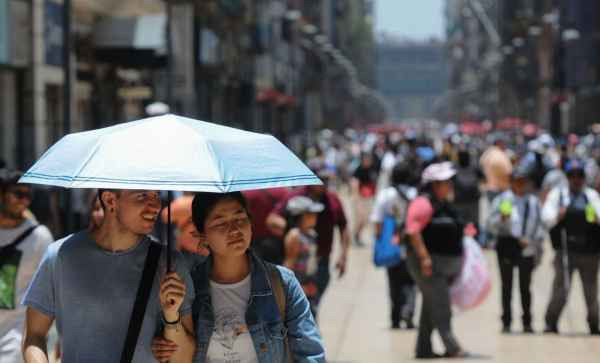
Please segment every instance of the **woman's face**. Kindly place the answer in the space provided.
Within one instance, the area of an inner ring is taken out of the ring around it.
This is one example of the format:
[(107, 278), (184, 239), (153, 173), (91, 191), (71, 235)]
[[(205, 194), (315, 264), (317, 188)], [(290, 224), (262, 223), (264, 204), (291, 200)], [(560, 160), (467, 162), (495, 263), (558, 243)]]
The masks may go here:
[(300, 223), (300, 228), (304, 231), (306, 231), (312, 229), (316, 226), (317, 222), (317, 214), (315, 213), (305, 213), (304, 215), (303, 213)]
[(208, 214), (204, 224), (204, 232), (200, 237), (205, 239), (209, 246), (212, 254), (216, 256), (227, 257), (235, 257), (243, 255), (250, 246), (252, 235), (251, 222), (248, 214), (244, 207), (237, 200), (231, 199), (223, 199), (218, 202), (210, 213)]
[(439, 200), (445, 201), (447, 200), (453, 195), (454, 189), (452, 180), (445, 180), (447, 181), (443, 181), (435, 182), (432, 184), (434, 193)]

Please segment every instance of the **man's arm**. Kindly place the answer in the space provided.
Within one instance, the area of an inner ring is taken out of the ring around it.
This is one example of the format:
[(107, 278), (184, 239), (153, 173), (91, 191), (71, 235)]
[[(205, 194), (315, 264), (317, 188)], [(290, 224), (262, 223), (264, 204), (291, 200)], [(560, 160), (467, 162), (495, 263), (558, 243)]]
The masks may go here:
[(378, 239), (381, 233), (382, 227), (383, 224), (379, 222), (374, 222), (373, 225), (374, 230), (376, 239)]
[(283, 265), (289, 269), (293, 269), (297, 258), (300, 252), (300, 240), (299, 229), (294, 228), (288, 232), (284, 240), (284, 244), (285, 256)]
[(541, 216), (542, 221), (546, 227), (546, 228), (550, 229), (554, 227), (559, 221), (559, 217), (561, 207), (560, 202), (560, 196), (562, 192), (562, 187), (556, 187), (550, 191), (542, 207)]
[(359, 197), (360, 181), (354, 176), (353, 176), (350, 181), (351, 191), (351, 198), (355, 199)]
[(419, 260), (422, 273), (426, 278), (432, 275), (432, 262), (431, 257), (423, 239), (422, 232), (430, 222), (434, 212), (431, 204), (426, 198), (418, 197), (410, 203), (407, 213), (406, 226), (406, 233), (409, 237), (410, 241), (415, 253)]
[(25, 363), (47, 363), (48, 361), (46, 339), (49, 330), (55, 318), (42, 313), (30, 307), (27, 307), (22, 350)]
[(339, 277), (341, 277), (345, 274), (346, 270), (347, 262), (350, 246), (350, 233), (347, 224), (343, 226), (345, 227), (340, 227), (340, 241), (342, 249), (338, 262), (336, 263), (336, 267), (339, 273)]

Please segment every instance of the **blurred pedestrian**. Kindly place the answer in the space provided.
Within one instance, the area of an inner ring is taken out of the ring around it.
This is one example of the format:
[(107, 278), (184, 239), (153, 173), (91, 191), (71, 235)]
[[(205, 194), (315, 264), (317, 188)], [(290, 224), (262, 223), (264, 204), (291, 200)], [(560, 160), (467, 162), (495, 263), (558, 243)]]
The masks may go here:
[(317, 282), (318, 262), (316, 234), (314, 227), (316, 226), (318, 214), (322, 212), (324, 208), (323, 204), (316, 202), (305, 196), (297, 196), (290, 199), (286, 206), (286, 210), (290, 218), (288, 218), (288, 227), (289, 229), (284, 238), (285, 246), (285, 256), (284, 265), (294, 272), (302, 287), (310, 303), (310, 308), (316, 321), (320, 297)]
[(91, 200), (89, 212), (89, 222), (87, 227), (90, 232), (98, 230), (102, 224), (104, 219), (104, 211), (101, 204), (97, 193), (92, 193), (90, 200)]
[(496, 247), (502, 287), (502, 333), (510, 333), (512, 318), (512, 311), (511, 307), (513, 284), (513, 269), (518, 269), (521, 299), (523, 332), (528, 333), (533, 333), (531, 308), (532, 300), (530, 288), (533, 270), (540, 260), (542, 252), (542, 244), (545, 237), (545, 230), (541, 221), (541, 208), (539, 200), (536, 195), (528, 192), (529, 173), (527, 169), (523, 167), (514, 169), (511, 178), (511, 188), (498, 196), (493, 200), (487, 226), (489, 231), (497, 238)]
[(22, 327), (25, 321), (25, 308), (20, 303), (36, 269), (47, 247), (53, 240), (52, 234), (45, 226), (26, 216), (26, 211), (32, 201), (32, 190), (29, 185), (17, 183), (22, 175), (18, 170), (0, 169), (0, 363), (8, 363), (21, 362)]
[(512, 172), (512, 163), (506, 151), (506, 145), (504, 139), (501, 137), (497, 137), (493, 145), (486, 149), (480, 158), (480, 165), (485, 176), (485, 182), (484, 187), (487, 193), (488, 201), (494, 199), (497, 195), (506, 190), (510, 187), (510, 176)]
[[(187, 251), (197, 253), (201, 255), (207, 255), (208, 251), (203, 245), (198, 243), (197, 232), (192, 221), (192, 209), (193, 193), (184, 193), (183, 195), (173, 200), (170, 205), (171, 215), (171, 222), (175, 227), (176, 244), (175, 245), (176, 249), (180, 251)], [(164, 225), (166, 226), (168, 219), (168, 208), (163, 208), (161, 212), (161, 219)]]
[(246, 191), (242, 192), (248, 203), (248, 209), (252, 218), (253, 234), (252, 248), (257, 255), (267, 261), (276, 264), (282, 264), (284, 260), (284, 247), (283, 238), (273, 234), (267, 225), (267, 219), (270, 213), (280, 201), (281, 201), (288, 195), (288, 188), (270, 188), (268, 189), (263, 189)]
[(350, 245), (350, 235), (346, 218), (342, 204), (336, 193), (328, 189), (329, 172), (325, 170), (314, 170), (315, 174), (319, 176), (324, 184), (322, 185), (313, 185), (299, 188), (290, 192), (274, 209), (270, 214), (267, 220), (267, 224), (271, 230), (275, 235), (283, 237), (287, 228), (286, 212), (285, 209), (288, 202), (291, 198), (301, 195), (309, 197), (314, 201), (324, 205), (324, 211), (318, 214), (315, 230), (317, 233), (317, 242), (318, 246), (317, 253), (319, 258), (318, 265), (318, 275), (317, 279), (318, 283), (319, 295), (323, 296), (330, 280), (330, 258), (332, 251), (335, 229), (337, 228), (340, 234), (341, 251), (338, 259), (335, 264), (335, 267), (338, 272), (338, 276), (341, 277), (346, 273), (347, 262)]
[(600, 259), (600, 197), (594, 189), (585, 186), (585, 175), (583, 161), (576, 159), (570, 159), (565, 164), (565, 171), (568, 181), (568, 187), (557, 187), (550, 191), (542, 210), (542, 219), (550, 231), (551, 240), (556, 253), (554, 264), (555, 275), (552, 288), (552, 295), (546, 311), (546, 333), (558, 333), (558, 322), (563, 309), (566, 304), (573, 272), (578, 271), (582, 282), (588, 314), (587, 318), (591, 335), (600, 335), (598, 295), (598, 274)]
[(479, 218), (479, 208), (480, 190), (479, 179), (476, 168), (471, 164), (471, 155), (468, 150), (458, 150), (457, 155), (458, 163), (457, 174), (454, 181), (454, 204), (459, 214), (464, 218), (465, 222), (470, 223), (478, 224)]
[[(487, 148), (480, 158), (480, 166), (486, 181), (482, 186), (486, 196), (484, 201), (488, 207), (495, 197), (510, 187), (510, 176), (512, 172), (512, 163), (507, 151), (505, 140), (502, 136), (497, 136), (493, 145)], [(481, 230), (479, 233), (479, 241), (481, 245), (486, 246), (491, 237), (487, 231)], [(487, 220), (489, 215), (480, 216), (483, 221)], [(490, 207), (482, 209), (490, 212)], [(485, 223), (479, 226), (484, 227)]]
[(363, 152), (361, 155), (360, 164), (354, 172), (351, 181), (352, 200), (354, 215), (354, 243), (358, 246), (364, 246), (365, 244), (362, 239), (362, 231), (368, 222), (368, 218), (376, 191), (378, 176), (378, 170), (373, 155), (369, 152)]
[[(417, 189), (407, 184), (413, 179), (412, 171), (407, 163), (401, 162), (395, 165), (391, 172), (390, 186), (378, 192), (369, 221), (374, 224), (376, 240), (381, 233), (383, 221), (386, 216), (393, 216), (396, 221), (396, 231), (393, 236), (398, 244), (407, 243), (404, 228), (408, 203), (416, 197), (418, 193)], [(387, 269), (389, 291), (391, 311), (390, 316), (392, 329), (399, 329), (402, 321), (406, 329), (414, 329), (413, 319), (416, 301), (416, 290), (415, 283), (407, 268), (406, 261), (401, 261), (400, 263)]]
[(462, 261), (464, 223), (449, 200), (453, 192), (452, 178), (456, 175), (456, 171), (450, 162), (430, 164), (422, 173), (423, 194), (411, 201), (407, 213), (406, 230), (411, 242), (407, 251), (407, 259), (409, 271), (415, 280), (423, 298), (416, 349), (416, 357), (420, 359), (437, 358), (437, 354), (433, 352), (431, 338), (433, 331), (437, 330), (445, 346), (447, 357), (464, 357), (468, 355), (460, 346), (452, 330), (451, 322), (452, 314), (450, 296), (450, 284), (460, 273)]

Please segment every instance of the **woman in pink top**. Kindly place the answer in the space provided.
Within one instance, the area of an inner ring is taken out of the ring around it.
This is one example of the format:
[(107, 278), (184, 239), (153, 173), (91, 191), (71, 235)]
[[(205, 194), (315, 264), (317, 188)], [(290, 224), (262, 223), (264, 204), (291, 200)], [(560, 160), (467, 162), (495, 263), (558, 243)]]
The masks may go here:
[(411, 242), (407, 249), (407, 263), (409, 271), (420, 289), (423, 297), (416, 351), (416, 358), (423, 359), (441, 357), (432, 351), (431, 335), (434, 329), (438, 331), (446, 348), (446, 357), (464, 357), (468, 354), (462, 349), (452, 331), (451, 324), (452, 317), (449, 288), (452, 280), (460, 274), (462, 255), (462, 243), (464, 224), (449, 201), (453, 191), (452, 177), (457, 173), (450, 162), (431, 164), (423, 171), (422, 178), (425, 192), (410, 203), (407, 214), (406, 232)]

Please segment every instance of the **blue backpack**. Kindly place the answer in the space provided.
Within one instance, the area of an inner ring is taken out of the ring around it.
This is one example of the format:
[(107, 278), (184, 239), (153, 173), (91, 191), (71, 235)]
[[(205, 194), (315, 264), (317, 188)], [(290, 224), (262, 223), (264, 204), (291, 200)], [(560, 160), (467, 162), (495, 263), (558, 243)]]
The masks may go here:
[(396, 218), (392, 215), (385, 215), (381, 228), (381, 232), (374, 245), (373, 262), (378, 267), (392, 267), (403, 262), (404, 246), (393, 244), (393, 239), (396, 228)]

